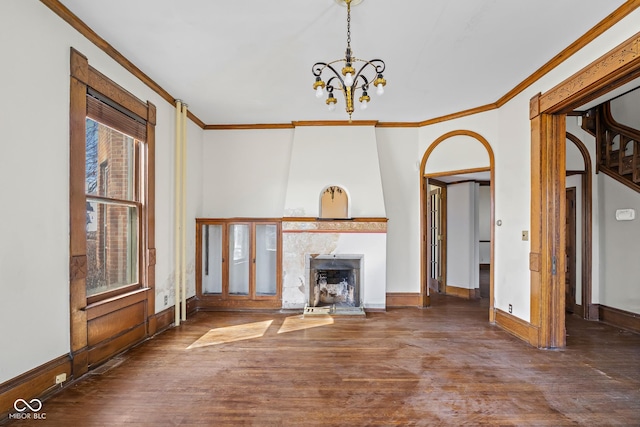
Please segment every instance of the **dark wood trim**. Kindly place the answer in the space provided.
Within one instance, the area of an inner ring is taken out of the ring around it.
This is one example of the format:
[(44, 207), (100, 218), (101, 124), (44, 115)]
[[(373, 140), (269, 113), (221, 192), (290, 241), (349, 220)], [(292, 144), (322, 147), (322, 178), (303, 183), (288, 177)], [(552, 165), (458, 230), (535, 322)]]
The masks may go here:
[[(489, 167), (485, 167), (473, 168), (461, 170), (450, 171), (446, 171), (434, 173), (425, 173), (424, 176), (430, 179), (445, 176), (474, 173), (481, 172), (491, 172), (491, 166)], [(459, 181), (462, 182), (474, 181), (475, 180)], [(449, 185), (453, 183), (445, 183)]]
[(149, 288), (142, 288), (134, 291), (105, 300), (103, 300), (89, 305), (84, 309), (87, 313), (87, 320), (92, 320), (128, 306), (147, 300)]
[(174, 324), (175, 314), (175, 306), (171, 306), (164, 310), (155, 314), (153, 317), (155, 318), (156, 330), (156, 334), (160, 333), (170, 328)]
[(561, 64), (570, 57), (586, 46), (621, 20), (640, 6), (640, 0), (629, 0), (622, 5), (608, 16), (593, 27), (577, 40), (564, 49), (522, 82), (502, 97), (496, 103), (497, 107), (501, 107), (552, 70)]
[(640, 334), (640, 314), (602, 305), (598, 305), (599, 320), (604, 323), (636, 333)]
[[(155, 265), (156, 261), (155, 242), (155, 134), (156, 109), (152, 103), (141, 101), (124, 89), (90, 66), (85, 56), (71, 47), (70, 60), (70, 266), (70, 315), (72, 372), (76, 378), (86, 372), (90, 366), (100, 362), (120, 351), (138, 342), (156, 331), (155, 315)], [(140, 242), (139, 267), (139, 283), (99, 296), (100, 300), (86, 297), (86, 274), (87, 270), (86, 245), (85, 146), (85, 118), (87, 114), (87, 93), (89, 88), (146, 121), (146, 170), (139, 172), (146, 174), (145, 200), (139, 200), (141, 223), (138, 237)]]
[(600, 315), (599, 304), (588, 304), (588, 307), (586, 308), (588, 315), (588, 319), (590, 320), (599, 321), (600, 317)]
[(630, 181), (624, 179), (619, 176), (619, 174), (602, 165), (598, 165), (598, 171), (603, 173), (615, 180), (621, 184), (626, 186), (637, 192), (640, 192), (640, 185)]
[[(69, 384), (72, 377), (72, 362), (69, 354), (54, 359), (24, 373), (5, 382), (0, 385), (0, 425), (7, 419), (7, 414), (15, 411), (13, 405), (16, 399), (24, 399), (28, 401), (34, 398), (44, 398), (63, 387)], [(62, 384), (56, 386), (55, 379), (58, 374), (66, 374), (68, 380)]]
[(446, 288), (446, 295), (452, 296), (465, 299), (474, 299), (478, 298), (479, 292), (478, 288), (471, 289), (458, 287), (449, 285), (446, 285), (445, 290)]
[(496, 308), (495, 319), (495, 324), (502, 329), (523, 341), (530, 343), (532, 345), (537, 347), (536, 343), (531, 341), (531, 336), (537, 336), (537, 331), (535, 327), (529, 323), (517, 317)]
[[(558, 200), (559, 188), (564, 186), (565, 151), (566, 133), (564, 127), (565, 119), (564, 114), (640, 76), (640, 57), (637, 52), (640, 41), (640, 32), (636, 34), (543, 94), (538, 94), (530, 100), (530, 112), (532, 135), (532, 180), (532, 227), (531, 252), (540, 254), (540, 272), (531, 272), (531, 323), (541, 328), (539, 344), (543, 347), (553, 347), (564, 346), (564, 307), (560, 305), (564, 292), (564, 256), (560, 256), (564, 243), (564, 199)], [(626, 14), (640, 6), (640, 0), (628, 2), (617, 10), (618, 16)], [(558, 260), (556, 267), (558, 274), (553, 275), (551, 259), (554, 255)], [(593, 314), (589, 303), (588, 308), (588, 315)], [(563, 173), (558, 173), (561, 166)]]
[[(422, 127), (488, 111), (499, 108), (519, 94), (536, 81), (562, 63), (569, 57), (574, 54), (640, 6), (640, 0), (628, 0), (616, 10), (522, 82), (495, 102), (447, 115), (418, 122), (390, 122), (362, 121), (378, 127), (395, 127), (399, 128), (414, 127)], [(160, 86), (102, 38), (76, 16), (58, 0), (40, 0), (45, 5), (90, 41), (168, 102), (175, 106), (175, 98)], [(349, 125), (349, 121), (306, 122), (302, 121), (289, 123), (265, 124), (234, 124), (220, 125), (206, 124), (188, 110), (188, 117), (202, 129), (211, 130), (240, 129), (276, 129), (291, 128), (302, 125), (326, 126)]]
[[(100, 49), (130, 73), (141, 81), (148, 87), (169, 103), (175, 106), (175, 98), (143, 72), (110, 44), (100, 36), (74, 14), (58, 0), (41, 0), (41, 2), (83, 36)], [(188, 116), (195, 124), (204, 129), (205, 123), (189, 111)], [(85, 79), (85, 83), (89, 82)]]
[(284, 217), (280, 219), (284, 222), (384, 222), (388, 222), (388, 218), (380, 217), (361, 217), (346, 219), (325, 219), (313, 217)]
[(293, 123), (275, 123), (271, 124), (212, 124), (204, 125), (203, 130), (252, 130), (275, 129), (292, 129), (295, 127)]
[(395, 307), (421, 307), (421, 294), (419, 293), (391, 292), (386, 292), (386, 308)]
[[(428, 251), (427, 248), (427, 214), (426, 209), (427, 175), (431, 180), (433, 176), (441, 176), (458, 173), (461, 171), (451, 171), (446, 173), (426, 174), (426, 164), (430, 155), (439, 144), (451, 137), (464, 135), (476, 139), (484, 146), (488, 153), (490, 166), (487, 168), (470, 169), (466, 171), (490, 171), (490, 188), (491, 210), (490, 214), (491, 228), (491, 264), (494, 264), (495, 242), (495, 159), (493, 151), (488, 141), (482, 136), (475, 132), (467, 130), (455, 130), (446, 133), (437, 138), (427, 149), (422, 158), (420, 168), (420, 224), (421, 230), (420, 263), (421, 271), (420, 275), (421, 291), (425, 305), (429, 303), (428, 298), (428, 263), (425, 262)], [(490, 270), (489, 322), (495, 322), (494, 297), (494, 275), (495, 267)]]
[(293, 121), (292, 123), (294, 127), (311, 126), (376, 126), (378, 122), (374, 120), (367, 121), (363, 120), (355, 120), (351, 121), (345, 120), (339, 121)]
[[(70, 291), (70, 350), (73, 361), (73, 375), (78, 378), (88, 370), (88, 365), (80, 363), (86, 361), (87, 339), (87, 320), (85, 308), (87, 304), (86, 295), (86, 280), (87, 266), (86, 243), (86, 230), (84, 225), (86, 221), (85, 180), (85, 171), (83, 167), (70, 167), (69, 185), (70, 189), (69, 207), (70, 213)], [(89, 77), (89, 67), (87, 58), (71, 47), (70, 61), (70, 165), (84, 165), (86, 161), (86, 140), (85, 129), (87, 84)], [(82, 226), (74, 226), (74, 224), (82, 224)]]
[(531, 120), (531, 205), (530, 262), (534, 259), (540, 262), (535, 267), (530, 263), (530, 323), (537, 328), (539, 335), (536, 339), (539, 346), (545, 348), (564, 348), (566, 344), (565, 328), (565, 267), (566, 261), (564, 256), (566, 219), (565, 214), (565, 151), (566, 133), (564, 116), (557, 116), (539, 113), (539, 96), (533, 97), (530, 104)]
[[(235, 218), (196, 218), (196, 264), (195, 268), (196, 284), (196, 293), (192, 306), (192, 310), (245, 309), (274, 309), (282, 307), (282, 219), (252, 218), (239, 219)], [(233, 224), (241, 224), (249, 226), (250, 232), (250, 258), (254, 260), (249, 267), (249, 291), (247, 295), (229, 295), (228, 290), (228, 276), (229, 262), (224, 262), (227, 256), (223, 255), (222, 270), (222, 292), (218, 294), (203, 293), (202, 276), (203, 267), (202, 262), (203, 256), (202, 252), (203, 242), (202, 230), (205, 225), (218, 225), (222, 227), (222, 250), (224, 255), (229, 247), (229, 226)], [(276, 272), (276, 294), (267, 296), (256, 296), (255, 291), (255, 263), (256, 255), (255, 250), (256, 226), (263, 224), (275, 225), (277, 229)]]
[(103, 342), (89, 350), (88, 361), (90, 368), (93, 368), (102, 363), (141, 342), (146, 338), (146, 325), (143, 324), (122, 334)]
[[(640, 42), (640, 32), (636, 34), (556, 86), (540, 96), (540, 111), (550, 113), (550, 114), (569, 111), (606, 93), (640, 76), (640, 57), (637, 53)], [(633, 10), (640, 5), (640, 0), (635, 0), (627, 3), (633, 3)]]
[(574, 311), (574, 313), (582, 313), (583, 318), (591, 320), (599, 319), (597, 317), (591, 318), (589, 308), (592, 298), (592, 238), (592, 175), (593, 177), (591, 158), (588, 149), (581, 140), (571, 133), (567, 133), (566, 137), (580, 150), (583, 159), (585, 170), (582, 176), (581, 202), (582, 207), (581, 218), (581, 229), (582, 233), (581, 250), (582, 265), (581, 272), (582, 279), (581, 288), (581, 304), (575, 303), (580, 306), (580, 311)]

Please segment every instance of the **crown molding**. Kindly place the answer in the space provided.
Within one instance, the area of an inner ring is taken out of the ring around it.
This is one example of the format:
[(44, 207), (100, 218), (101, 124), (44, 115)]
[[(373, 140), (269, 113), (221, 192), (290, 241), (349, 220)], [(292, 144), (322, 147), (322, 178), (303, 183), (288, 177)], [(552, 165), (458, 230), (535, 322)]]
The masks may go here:
[[(585, 46), (612, 27), (640, 6), (640, 0), (628, 0), (622, 5), (536, 71), (494, 103), (418, 122), (336, 121), (294, 121), (290, 123), (260, 124), (206, 124), (189, 110), (187, 117), (204, 130), (242, 130), (265, 129), (289, 129), (298, 126), (347, 126), (351, 125), (385, 127), (422, 127), (480, 113), (501, 107)], [(76, 16), (58, 0), (39, 0), (45, 5), (85, 37), (168, 102), (175, 106), (176, 99), (143, 72)]]

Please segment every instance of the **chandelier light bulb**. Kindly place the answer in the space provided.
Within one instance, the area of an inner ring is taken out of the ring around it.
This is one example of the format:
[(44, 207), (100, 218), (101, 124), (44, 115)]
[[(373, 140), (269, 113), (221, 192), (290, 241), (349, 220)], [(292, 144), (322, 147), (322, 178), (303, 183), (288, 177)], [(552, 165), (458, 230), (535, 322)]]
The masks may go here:
[(381, 84), (380, 84), (377, 86), (376, 93), (378, 96), (382, 96), (384, 93), (384, 86)]
[(328, 104), (328, 109), (330, 112), (335, 110), (336, 106), (336, 104), (334, 103), (328, 103), (327, 106)]
[(352, 86), (353, 84), (353, 78), (352, 73), (346, 73), (346, 75), (344, 81), (345, 86)]
[(322, 86), (318, 86), (316, 89), (316, 97), (318, 98), (322, 98), (324, 96), (324, 92)]
[(366, 110), (368, 105), (368, 102), (361, 102), (360, 105), (361, 110)]

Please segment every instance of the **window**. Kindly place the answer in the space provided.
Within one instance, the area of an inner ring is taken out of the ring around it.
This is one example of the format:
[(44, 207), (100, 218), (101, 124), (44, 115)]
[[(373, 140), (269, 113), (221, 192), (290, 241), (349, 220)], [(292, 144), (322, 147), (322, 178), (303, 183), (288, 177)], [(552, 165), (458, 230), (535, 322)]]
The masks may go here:
[(155, 186), (155, 130), (156, 112), (154, 104), (140, 100), (92, 67), (85, 56), (71, 48), (70, 63), (70, 179), (69, 203), (70, 213), (69, 271), (70, 281), (70, 350), (73, 361), (73, 375), (77, 376), (156, 332), (155, 311)]
[(139, 172), (143, 169), (141, 151), (144, 143), (87, 116), (86, 121), (86, 160), (85, 165), (87, 218), (94, 212), (95, 216), (87, 226), (87, 297), (138, 284), (139, 253), (138, 236), (140, 229), (140, 191), (136, 188)]

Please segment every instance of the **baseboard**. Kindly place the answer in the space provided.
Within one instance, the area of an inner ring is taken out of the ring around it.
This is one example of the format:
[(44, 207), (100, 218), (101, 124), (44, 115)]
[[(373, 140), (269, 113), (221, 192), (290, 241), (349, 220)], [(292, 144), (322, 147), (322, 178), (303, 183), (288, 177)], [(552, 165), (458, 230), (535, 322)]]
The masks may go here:
[(175, 321), (175, 310), (174, 305), (164, 310), (155, 314), (156, 324), (156, 334), (160, 333), (171, 327), (171, 326)]
[(480, 292), (479, 293), (479, 288), (472, 289), (462, 288), (449, 285), (445, 286), (446, 295), (448, 295), (466, 299), (475, 299), (479, 296)]
[[(69, 355), (63, 355), (5, 382), (6, 383), (0, 384), (0, 424), (6, 420), (10, 414), (14, 413), (14, 402), (18, 399), (22, 399), (28, 402), (32, 399), (36, 398), (41, 399), (58, 390), (72, 379), (72, 362)], [(66, 381), (60, 385), (55, 384), (56, 375), (66, 374)], [(46, 404), (41, 411), (46, 413)]]
[(499, 309), (495, 309), (495, 324), (507, 332), (533, 346), (537, 347), (537, 328), (536, 328), (528, 322), (514, 316)]
[(598, 306), (599, 318), (600, 321), (607, 324), (636, 333), (640, 333), (640, 314), (635, 313), (615, 308), (600, 305)]
[(421, 304), (421, 297), (420, 293), (386, 293), (386, 307), (419, 307)]

